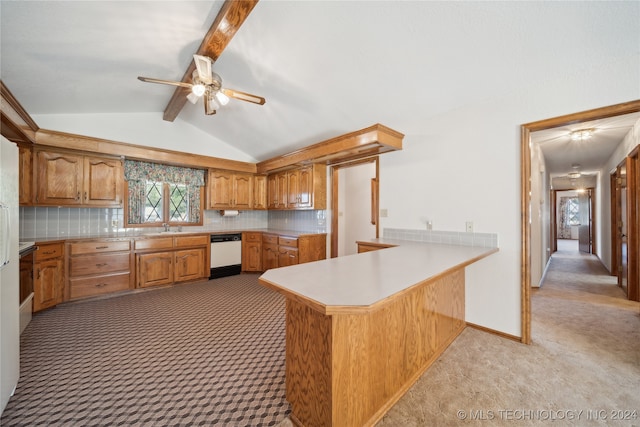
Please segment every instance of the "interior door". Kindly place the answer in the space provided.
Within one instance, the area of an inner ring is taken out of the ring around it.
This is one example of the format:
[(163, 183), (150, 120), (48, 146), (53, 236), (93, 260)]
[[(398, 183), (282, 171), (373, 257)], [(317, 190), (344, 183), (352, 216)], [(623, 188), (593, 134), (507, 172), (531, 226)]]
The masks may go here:
[(579, 244), (579, 251), (586, 253), (591, 253), (591, 191), (590, 189), (578, 194), (580, 224), (578, 228)]
[(626, 172), (626, 166), (624, 163), (618, 166), (616, 173), (616, 193), (617, 199), (616, 214), (617, 234), (616, 232), (617, 271), (618, 283), (627, 295), (627, 276), (628, 272), (627, 249), (627, 195)]

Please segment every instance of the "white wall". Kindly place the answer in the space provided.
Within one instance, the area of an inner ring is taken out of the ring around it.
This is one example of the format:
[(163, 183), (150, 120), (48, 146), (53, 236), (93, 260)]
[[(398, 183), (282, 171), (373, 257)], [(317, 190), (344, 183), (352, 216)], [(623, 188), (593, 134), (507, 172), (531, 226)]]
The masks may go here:
[(634, 148), (640, 144), (640, 121), (638, 121), (622, 141), (608, 160), (603, 168), (600, 172), (599, 183), (602, 195), (601, 199), (602, 205), (598, 207), (598, 212), (599, 216), (602, 220), (601, 238), (596, 243), (598, 252), (603, 263), (608, 270), (612, 272), (611, 245), (612, 240), (611, 231), (611, 217), (610, 208), (611, 204), (610, 175), (622, 161)]
[(40, 128), (105, 139), (132, 144), (147, 146), (203, 155), (250, 162), (256, 162), (252, 157), (238, 150), (229, 144), (219, 140), (178, 118), (173, 122), (164, 121), (161, 113), (113, 113), (109, 114), (85, 114), (41, 115), (33, 114), (32, 117)]
[(520, 152), (520, 125), (527, 123), (640, 98), (640, 62), (637, 55), (615, 64), (604, 62), (597, 58), (584, 58), (588, 62), (579, 75), (550, 67), (546, 85), (528, 86), (525, 81), (520, 91), (509, 96), (470, 105), (438, 116), (420, 118), (429, 130), (428, 134), (406, 135), (402, 151), (383, 155), (380, 162), (381, 200), (380, 207), (388, 209), (389, 216), (381, 219), (381, 227), (412, 228), (425, 228), (421, 218), (431, 218), (435, 229), (464, 231), (465, 221), (474, 221), (474, 231), (498, 233), (500, 251), (467, 268), (466, 298), (466, 321), (521, 337), (521, 302)]
[(349, 255), (357, 253), (356, 241), (375, 238), (375, 225), (371, 225), (371, 178), (375, 178), (376, 168), (374, 163), (367, 163), (361, 165), (339, 169), (340, 202), (339, 210), (342, 214), (339, 218), (339, 256)]

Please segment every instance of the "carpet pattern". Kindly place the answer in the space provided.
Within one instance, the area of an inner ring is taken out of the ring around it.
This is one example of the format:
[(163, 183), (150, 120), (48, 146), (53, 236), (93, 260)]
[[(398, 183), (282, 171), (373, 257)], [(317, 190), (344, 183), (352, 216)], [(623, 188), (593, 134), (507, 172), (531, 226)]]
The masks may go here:
[(15, 394), (10, 400), (0, 420), (3, 426), (64, 425), (74, 426), (123, 425), (157, 426), (172, 425), (274, 426), (287, 417), (290, 407), (285, 398), (284, 333), (284, 299), (276, 293), (260, 286), (255, 275), (239, 275), (205, 282), (178, 286), (107, 299), (66, 304), (36, 315), (21, 337), (21, 377)]

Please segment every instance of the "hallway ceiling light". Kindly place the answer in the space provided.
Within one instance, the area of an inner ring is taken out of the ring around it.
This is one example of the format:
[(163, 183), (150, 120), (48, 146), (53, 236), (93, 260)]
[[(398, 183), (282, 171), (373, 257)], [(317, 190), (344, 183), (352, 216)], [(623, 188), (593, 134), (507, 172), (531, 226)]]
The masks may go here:
[(572, 179), (576, 179), (580, 177), (581, 175), (581, 173), (579, 172), (572, 172), (568, 174), (568, 177)]
[(583, 129), (572, 131), (570, 134), (571, 140), (576, 141), (580, 141), (587, 140), (591, 138), (595, 129), (591, 128), (589, 129)]

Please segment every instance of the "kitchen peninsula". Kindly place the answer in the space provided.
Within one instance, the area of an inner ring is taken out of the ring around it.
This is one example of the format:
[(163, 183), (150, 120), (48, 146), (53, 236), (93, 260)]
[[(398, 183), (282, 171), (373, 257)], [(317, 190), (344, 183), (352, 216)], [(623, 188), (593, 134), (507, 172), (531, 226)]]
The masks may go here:
[(497, 248), (475, 247), (403, 241), (384, 241), (382, 245), (394, 247), (300, 265), (269, 270), (260, 277), (261, 284), (286, 296), (286, 382), (287, 398), (292, 405), (291, 420), (299, 426), (358, 426), (375, 424), (465, 328), (465, 267), (495, 252)]

